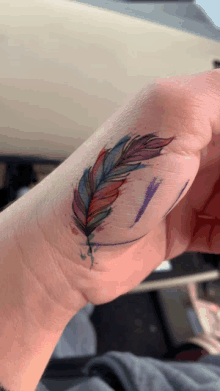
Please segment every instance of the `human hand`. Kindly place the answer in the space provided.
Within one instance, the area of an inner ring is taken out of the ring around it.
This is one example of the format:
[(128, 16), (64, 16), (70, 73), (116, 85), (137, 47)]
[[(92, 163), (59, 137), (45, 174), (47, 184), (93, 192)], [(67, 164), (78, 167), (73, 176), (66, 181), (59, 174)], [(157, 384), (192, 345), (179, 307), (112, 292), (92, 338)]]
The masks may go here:
[[(138, 117), (135, 126), (143, 138), (143, 125), (147, 125), (148, 135), (151, 129), (164, 131), (169, 137), (159, 138), (148, 144), (148, 148), (153, 148), (153, 144), (158, 140), (157, 148), (161, 147), (161, 156), (155, 152), (154, 159), (149, 161), (150, 168), (140, 170), (139, 180), (134, 182), (135, 187), (130, 180), (130, 190), (124, 190), (125, 198), (118, 209), (116, 205), (122, 193), (116, 194), (126, 186), (123, 182), (102, 183), (104, 190), (100, 196), (95, 195), (91, 209), (94, 214), (97, 208), (102, 208), (98, 214), (98, 228), (104, 217), (105, 225), (90, 235), (93, 240), (84, 243), (88, 245), (80, 248), (80, 253), (86, 258), (86, 253), (90, 256), (93, 272), (86, 272), (89, 283), (84, 292), (89, 301), (98, 304), (111, 300), (136, 286), (165, 259), (171, 259), (185, 252), (196, 251), (212, 253), (218, 253), (220, 249), (218, 215), (220, 144), (219, 134), (220, 130), (220, 103), (219, 99), (220, 79), (220, 70), (200, 74), (162, 79), (158, 79), (154, 86), (154, 91), (147, 89), (142, 91), (142, 116)], [(121, 219), (112, 220), (112, 231), (108, 225), (108, 211), (114, 214), (114, 200), (116, 209)], [(138, 162), (146, 164), (148, 159), (147, 154), (143, 157), (144, 147), (140, 145)], [(99, 169), (98, 162), (107, 152), (103, 149), (94, 165), (89, 170), (93, 173)], [(145, 179), (150, 171), (155, 174), (146, 188)], [(77, 217), (75, 221), (79, 233), (84, 233)], [(77, 206), (78, 189), (75, 193), (76, 212), (79, 211), (79, 202)], [(84, 190), (91, 184), (85, 174)], [(129, 222), (139, 220), (135, 227)], [(142, 201), (137, 208), (138, 195)], [(79, 235), (81, 240), (76, 242), (82, 245), (82, 236)], [(162, 181), (164, 185), (161, 192), (159, 192)], [(136, 160), (130, 157), (130, 164)], [(162, 150), (167, 144), (166, 153)], [(101, 197), (107, 197), (105, 203)], [(126, 149), (130, 141), (124, 145)], [(108, 150), (111, 154), (114, 148)], [(112, 194), (109, 198), (109, 188)], [(135, 176), (139, 175), (138, 169)], [(116, 243), (128, 243), (120, 245)]]
[[(75, 314), (89, 302), (96, 305), (108, 302), (127, 292), (139, 284), (162, 262), (189, 251), (219, 253), (220, 247), (218, 217), (220, 137), (220, 70), (215, 70), (198, 74), (161, 79), (145, 87), (107, 121), (63, 163), (39, 184), (3, 211), (0, 215), (1, 291), (0, 299), (1, 330), (7, 330), (7, 337), (1, 332), (1, 376), (6, 387), (27, 390), (34, 390), (53, 351), (66, 325)], [(103, 156), (107, 159), (103, 165)]]
[[(219, 252), (217, 223), (209, 240), (211, 220), (198, 217), (210, 211), (212, 204), (204, 210), (211, 194), (216, 212), (218, 189), (212, 195), (214, 183), (218, 183), (219, 161), (220, 101), (219, 97), (220, 85), (220, 70), (216, 70), (188, 76), (177, 76), (165, 79), (157, 79), (155, 83), (145, 86), (133, 99), (120, 109), (59, 167), (45, 182), (37, 203), (37, 230), (47, 243), (46, 250), (39, 244), (42, 253), (41, 258), (53, 275), (53, 267), (49, 266), (48, 259), (53, 258), (69, 289), (77, 291), (88, 301), (94, 304), (101, 304), (110, 301), (134, 288), (143, 280), (165, 259), (170, 259), (187, 251)], [(36, 268), (34, 258), (29, 245), (23, 229), (22, 235), (18, 233), (20, 246), (25, 254), (24, 258)], [(64, 307), (70, 309), (73, 295), (67, 294), (68, 298), (64, 295), (58, 298)], [(40, 276), (45, 286), (49, 284), (47, 274), (41, 270)], [(49, 290), (53, 289), (53, 296), (57, 295), (57, 284), (51, 285), (52, 277)], [(108, 157), (108, 169), (104, 168), (101, 160)], [(93, 187), (105, 172), (98, 187)]]
[[(219, 179), (220, 167), (220, 75), (220, 69), (209, 72), (187, 76), (176, 77), (172, 80), (178, 85), (182, 85), (186, 93), (186, 101), (189, 111), (185, 111), (186, 117), (183, 121), (182, 126), (189, 132), (190, 136), (195, 135), (195, 141), (189, 149), (189, 153), (193, 153), (198, 159), (199, 166), (194, 180), (184, 197), (175, 206), (167, 215), (165, 219), (166, 229), (166, 252), (165, 259), (171, 259), (185, 252), (200, 252), (214, 254), (220, 254), (220, 213), (218, 207), (218, 203), (220, 200), (220, 181)], [(172, 81), (167, 80), (167, 84), (168, 88), (172, 86)], [(183, 116), (185, 107), (183, 101), (182, 110)], [(193, 108), (189, 108), (191, 102)]]

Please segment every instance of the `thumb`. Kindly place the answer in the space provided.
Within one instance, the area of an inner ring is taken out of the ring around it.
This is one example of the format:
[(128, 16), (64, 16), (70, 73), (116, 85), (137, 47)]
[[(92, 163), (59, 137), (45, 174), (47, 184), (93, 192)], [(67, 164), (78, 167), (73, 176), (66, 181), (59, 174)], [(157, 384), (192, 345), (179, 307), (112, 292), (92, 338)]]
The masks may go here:
[(186, 89), (181, 88), (173, 82), (174, 89), (167, 81), (148, 85), (98, 129), (92, 137), (78, 149), (77, 156), (86, 157), (86, 149), (89, 145), (90, 158), (76, 180), (72, 205), (73, 232), (76, 236), (77, 243), (85, 248), (91, 258), (91, 266), (94, 261), (93, 253), (103, 246), (110, 248), (115, 245), (132, 243), (145, 235), (156, 226), (163, 218), (186, 194), (193, 182), (198, 171), (200, 162), (200, 149), (207, 141), (207, 135), (203, 138), (197, 131), (206, 125), (204, 116), (198, 120), (192, 105), (192, 98), (186, 94)]
[[(84, 292), (91, 302), (105, 302), (135, 286), (163, 260), (166, 252), (166, 233), (164, 227), (156, 229), (163, 218), (185, 195), (190, 188), (197, 174), (200, 163), (200, 150), (209, 142), (211, 133), (210, 121), (207, 114), (207, 104), (201, 97), (204, 93), (198, 85), (206, 79), (207, 75), (203, 74), (196, 77), (188, 76), (183, 84), (177, 77), (174, 81), (166, 79), (147, 85), (130, 99), (49, 176), (3, 212), (2, 221), (10, 220), (11, 215), (16, 215), (16, 223), (10, 224), (16, 232), (17, 243), (25, 261), (49, 293), (64, 307), (70, 308), (69, 298), (75, 295), (70, 287), (74, 286), (77, 292)], [(146, 262), (148, 254), (152, 261)], [(66, 291), (66, 296), (59, 293)], [(51, 275), (48, 279), (48, 269)]]

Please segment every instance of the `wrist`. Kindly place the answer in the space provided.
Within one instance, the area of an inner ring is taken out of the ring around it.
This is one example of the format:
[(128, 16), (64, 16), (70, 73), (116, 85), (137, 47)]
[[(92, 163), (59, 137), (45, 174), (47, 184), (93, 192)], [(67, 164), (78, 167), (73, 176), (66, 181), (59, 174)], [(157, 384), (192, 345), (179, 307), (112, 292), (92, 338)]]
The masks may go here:
[[(39, 281), (39, 275), (35, 275), (31, 270), (31, 265), (28, 265), (29, 260), (24, 259), (23, 245), (17, 245), (16, 233), (17, 225), (15, 218), (20, 216), (17, 213), (13, 214), (8, 209), (8, 214), (0, 214), (0, 252), (1, 254), (0, 295), (0, 383), (7, 389), (11, 391), (19, 390), (26, 391), (34, 391), (55, 348), (67, 323), (75, 314), (77, 310), (68, 311), (64, 308), (51, 297), (51, 292), (46, 291), (47, 287)], [(33, 250), (33, 259), (36, 263), (38, 260)], [(51, 271), (51, 279), (55, 275), (55, 271)], [(26, 237), (27, 242), (31, 237)], [(39, 256), (39, 248), (36, 249)], [(31, 244), (34, 246), (34, 239)]]
[[(42, 318), (42, 326), (49, 327), (45, 323), (52, 319), (52, 315), (61, 312), (61, 317), (65, 317), (70, 318), (88, 303), (77, 287), (77, 282), (79, 279), (73, 263), (72, 277), (69, 281), (70, 272), (65, 272), (66, 256), (65, 251), (68, 246), (71, 251), (72, 259), (74, 261), (74, 255), (78, 249), (73, 240), (67, 245), (67, 229), (62, 230), (63, 222), (61, 221), (62, 211), (59, 215), (54, 213), (53, 199), (49, 196), (50, 192), (47, 184), (50, 180), (42, 186), (41, 183), (18, 200), (0, 214), (0, 219), (2, 252), (7, 253), (12, 263), (12, 269), (15, 262), (22, 269), (22, 278), (17, 278), (17, 282), (20, 286), (18, 291), (24, 291), (24, 281), (27, 288), (24, 296), (23, 293), (21, 304), (25, 307), (30, 305), (35, 314), (39, 312), (39, 318)], [(62, 199), (59, 195), (59, 190), (55, 188), (56, 200), (59, 209), (58, 201), (62, 206)], [(45, 304), (41, 305), (39, 298), (42, 296)], [(8, 248), (13, 252), (14, 256), (8, 254)], [(31, 291), (33, 297), (29, 298)], [(35, 298), (37, 302), (33, 304)]]

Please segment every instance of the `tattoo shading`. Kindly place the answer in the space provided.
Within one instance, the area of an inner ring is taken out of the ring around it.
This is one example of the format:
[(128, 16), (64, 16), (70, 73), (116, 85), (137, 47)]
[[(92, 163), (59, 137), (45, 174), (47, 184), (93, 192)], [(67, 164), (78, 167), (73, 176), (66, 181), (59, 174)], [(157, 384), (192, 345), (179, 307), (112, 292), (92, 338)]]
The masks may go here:
[[(77, 227), (80, 231), (87, 238), (86, 243), (88, 247), (88, 251), (87, 255), (91, 257), (91, 269), (95, 260), (92, 252), (95, 245), (97, 250), (96, 243), (91, 242), (95, 235), (93, 232), (98, 227), (97, 232), (102, 229), (100, 226), (113, 211), (111, 206), (121, 193), (120, 187), (127, 182), (127, 178), (132, 171), (139, 170), (148, 166), (139, 162), (151, 159), (160, 155), (162, 149), (173, 141), (175, 137), (167, 138), (161, 138), (152, 133), (141, 137), (139, 136), (132, 137), (128, 135), (120, 139), (112, 149), (107, 149), (103, 148), (99, 154), (96, 161), (92, 167), (85, 169), (79, 183), (78, 188), (74, 190), (74, 198), (72, 204), (73, 216), (71, 216)], [(146, 208), (149, 201), (145, 201), (143, 206), (137, 217), (135, 222), (138, 222), (141, 216)], [(86, 256), (81, 254), (81, 258), (85, 260)]]

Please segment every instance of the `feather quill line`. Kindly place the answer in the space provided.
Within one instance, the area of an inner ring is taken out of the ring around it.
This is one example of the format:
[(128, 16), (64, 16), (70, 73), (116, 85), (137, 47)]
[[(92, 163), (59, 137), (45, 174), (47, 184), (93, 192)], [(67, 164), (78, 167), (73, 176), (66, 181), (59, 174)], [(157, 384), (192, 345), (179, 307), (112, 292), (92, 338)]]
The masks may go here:
[[(92, 256), (92, 247), (90, 241), (95, 235), (91, 233), (113, 212), (111, 206), (121, 193), (119, 189), (127, 180), (127, 176), (133, 171), (140, 169), (145, 168), (146, 164), (141, 164), (140, 161), (148, 160), (160, 155), (162, 148), (169, 144), (175, 138), (173, 137), (167, 139), (158, 137), (154, 134), (150, 134), (141, 137), (137, 136), (132, 139), (128, 136), (123, 137), (112, 149), (107, 149), (103, 148), (99, 154), (94, 166), (85, 169), (78, 186), (78, 190), (74, 189), (74, 199), (72, 204), (72, 208), (74, 213), (72, 217), (77, 227), (87, 238), (87, 245), (89, 246), (88, 255)], [(93, 265), (94, 257), (91, 261)]]

